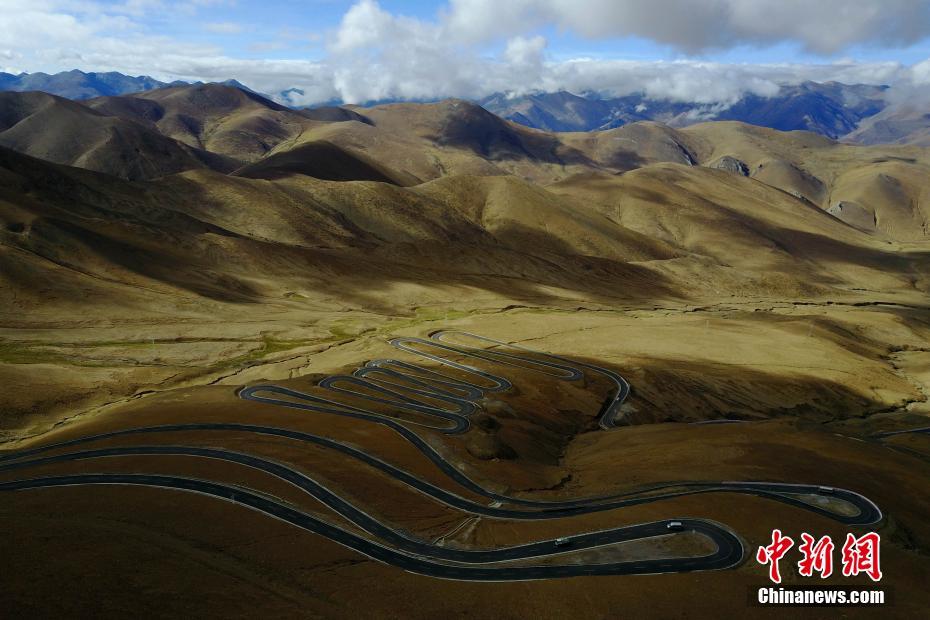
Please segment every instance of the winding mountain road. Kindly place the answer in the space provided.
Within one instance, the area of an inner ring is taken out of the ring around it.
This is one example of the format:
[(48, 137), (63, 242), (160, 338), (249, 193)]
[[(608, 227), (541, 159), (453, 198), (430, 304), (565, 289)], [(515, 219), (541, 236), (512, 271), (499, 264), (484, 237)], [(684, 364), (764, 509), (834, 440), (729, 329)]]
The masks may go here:
[[(513, 387), (507, 378), (452, 359), (450, 355), (536, 371), (558, 380), (578, 381), (588, 371), (600, 374), (615, 384), (617, 390), (604, 406), (598, 420), (601, 428), (613, 428), (620, 419), (620, 407), (630, 391), (627, 382), (611, 371), (464, 332), (435, 332), (430, 339), (396, 338), (390, 342), (399, 349), (426, 358), (468, 376), (468, 380), (397, 360), (373, 360), (351, 375), (329, 377), (318, 384), (325, 390), (439, 420), (439, 426), (397, 418), (280, 386), (258, 385), (239, 390), (242, 399), (300, 410), (347, 417), (387, 427), (398, 434), (461, 488), (493, 501), (489, 506), (431, 483), (348, 444), (310, 433), (268, 426), (232, 423), (177, 424), (127, 429), (62, 442), (0, 456), (0, 474), (55, 463), (138, 456), (167, 456), (212, 459), (258, 470), (293, 485), (374, 538), (363, 537), (280, 500), (249, 490), (212, 481), (165, 475), (89, 473), (0, 482), (0, 492), (83, 485), (133, 485), (198, 493), (238, 504), (325, 537), (365, 555), (414, 572), (442, 578), (505, 581), (601, 574), (634, 574), (724, 569), (741, 563), (745, 550), (738, 536), (723, 525), (705, 519), (677, 518), (497, 549), (455, 549), (420, 540), (383, 523), (304, 472), (267, 458), (223, 449), (175, 445), (105, 447), (52, 454), (48, 453), (117, 437), (185, 432), (197, 433), (235, 432), (277, 437), (320, 446), (356, 460), (391, 477), (424, 496), (467, 513), (495, 519), (523, 520), (552, 519), (616, 509), (697, 494), (716, 493), (749, 494), (792, 505), (850, 525), (867, 525), (881, 520), (881, 511), (870, 500), (855, 492), (818, 486), (762, 482), (669, 482), (621, 494), (557, 501), (540, 501), (503, 495), (485, 489), (442, 456), (407, 425), (416, 425), (447, 434), (463, 434), (486, 392), (501, 392)], [(708, 555), (588, 564), (573, 562), (558, 564), (558, 557), (594, 548), (682, 533), (700, 534), (714, 543), (716, 550)], [(856, 513), (832, 511), (804, 500), (803, 496), (828, 498), (855, 506)], [(452, 334), (492, 345), (486, 349), (448, 343)], [(500, 563), (544, 560), (547, 564), (504, 566)]]

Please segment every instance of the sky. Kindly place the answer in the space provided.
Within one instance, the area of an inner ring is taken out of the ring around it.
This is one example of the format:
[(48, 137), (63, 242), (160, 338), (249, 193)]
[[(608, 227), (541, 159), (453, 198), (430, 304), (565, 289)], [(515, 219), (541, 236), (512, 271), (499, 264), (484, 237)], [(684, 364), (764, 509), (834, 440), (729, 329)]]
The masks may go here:
[(653, 98), (729, 104), (747, 92), (772, 96), (780, 86), (810, 80), (893, 85), (899, 93), (930, 92), (930, 0), (290, 0), (0, 0), (0, 72), (114, 71), (163, 79), (217, 81), (235, 79), (288, 103), (300, 105), (331, 101), (353, 103), (389, 99), (436, 99), (450, 96), (477, 99), (499, 91), (510, 95), (563, 90), (618, 96), (641, 92)]

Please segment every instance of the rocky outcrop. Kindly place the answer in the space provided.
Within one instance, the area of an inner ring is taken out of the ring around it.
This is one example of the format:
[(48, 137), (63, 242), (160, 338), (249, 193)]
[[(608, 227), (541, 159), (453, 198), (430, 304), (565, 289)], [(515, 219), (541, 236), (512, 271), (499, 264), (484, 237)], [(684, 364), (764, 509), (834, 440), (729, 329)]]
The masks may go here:
[(743, 176), (749, 176), (749, 167), (742, 161), (731, 156), (722, 156), (707, 166), (711, 168), (723, 170)]

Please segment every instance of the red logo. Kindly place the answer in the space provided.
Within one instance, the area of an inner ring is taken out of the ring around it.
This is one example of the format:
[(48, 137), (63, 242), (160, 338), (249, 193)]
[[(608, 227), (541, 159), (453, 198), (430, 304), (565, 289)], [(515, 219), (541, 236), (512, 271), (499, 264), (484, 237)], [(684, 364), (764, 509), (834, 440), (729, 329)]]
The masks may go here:
[(769, 564), (769, 575), (772, 582), (777, 583), (781, 583), (781, 578), (779, 568), (779, 562), (784, 555), (789, 551), (795, 542), (789, 537), (783, 537), (780, 530), (776, 529), (772, 533), (772, 543), (765, 547), (759, 547), (756, 556), (757, 561), (761, 564)]
[(872, 532), (857, 538), (852, 534), (848, 532), (846, 541), (842, 548), (843, 576), (854, 576), (864, 572), (874, 581), (879, 581), (882, 577), (879, 560), (879, 554), (880, 536), (876, 533)]
[(833, 573), (833, 556), (834, 544), (829, 536), (824, 536), (815, 543), (815, 538), (807, 533), (801, 533), (802, 543), (798, 548), (804, 557), (798, 562), (799, 574), (805, 577), (811, 577), (815, 571), (820, 573), (821, 578), (828, 578)]
[[(864, 573), (877, 583), (882, 578), (879, 549), (881, 536), (873, 531), (857, 538), (853, 533), (848, 533), (841, 552), (842, 573), (846, 578)], [(823, 579), (833, 574), (833, 554), (835, 546), (830, 536), (824, 536), (818, 539), (807, 533), (802, 533), (798, 550), (803, 557), (797, 563), (799, 576), (812, 577), (816, 571)], [(772, 582), (781, 583), (779, 562), (794, 545), (794, 540), (782, 534), (781, 530), (776, 529), (772, 531), (772, 542), (768, 545), (759, 547), (756, 554), (756, 561), (763, 565), (769, 565), (769, 577)]]

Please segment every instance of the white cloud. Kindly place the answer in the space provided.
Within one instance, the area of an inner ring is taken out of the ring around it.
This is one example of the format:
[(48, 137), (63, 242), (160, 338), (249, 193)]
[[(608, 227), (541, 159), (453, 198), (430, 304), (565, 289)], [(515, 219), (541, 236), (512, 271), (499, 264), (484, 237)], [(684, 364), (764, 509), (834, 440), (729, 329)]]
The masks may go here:
[(507, 41), (506, 47), (503, 56), (504, 60), (514, 65), (527, 66), (540, 65), (543, 60), (543, 54), (548, 42), (543, 36), (538, 35), (531, 38), (527, 38), (520, 36), (515, 37)]
[[(899, 63), (859, 63), (848, 60), (818, 64), (729, 64), (697, 61), (640, 61), (587, 58), (553, 59), (547, 55), (547, 40), (538, 34), (539, 24), (552, 24), (588, 37), (619, 36), (625, 33), (647, 36), (684, 49), (790, 40), (812, 48), (832, 49), (854, 42), (905, 42), (922, 34), (929, 24), (919, 19), (929, 2), (884, 0), (887, 17), (854, 0), (843, 4), (864, 9), (851, 17), (835, 0), (764, 2), (757, 0), (705, 0), (699, 3), (682, 0), (539, 0), (454, 0), (433, 21), (392, 14), (373, 0), (360, 0), (348, 9), (338, 27), (327, 35), (327, 55), (318, 61), (233, 59), (216, 46), (150, 35), (143, 13), (161, 13), (165, 6), (195, 10), (201, 5), (224, 0), (132, 0), (115, 4), (82, 0), (0, 0), (0, 51), (4, 63), (29, 71), (56, 71), (76, 68), (151, 75), (156, 78), (216, 81), (235, 78), (261, 92), (276, 93), (295, 87), (305, 95), (292, 94), (293, 103), (306, 104), (336, 99), (352, 102), (387, 99), (479, 98), (495, 92), (521, 94), (537, 91), (595, 91), (616, 96), (641, 92), (653, 98), (728, 104), (747, 92), (771, 96), (782, 85), (808, 80), (920, 85), (930, 83), (930, 60), (907, 68)], [(273, 52), (286, 37), (282, 34), (252, 49)], [(214, 31), (234, 32), (237, 23), (211, 22)]]
[(784, 42), (794, 42), (812, 52), (833, 54), (854, 45), (871, 44), (905, 46), (930, 35), (930, 2), (922, 0), (664, 0), (479, 0), (450, 0), (450, 7), (445, 16), (445, 23), (450, 32), (466, 40), (480, 41), (526, 33), (544, 24), (554, 24), (558, 27), (592, 39), (635, 36), (650, 39), (690, 53), (744, 44), (764, 46)]
[[(706, 103), (731, 103), (747, 92), (767, 96), (777, 92), (780, 84), (797, 83), (805, 80), (883, 83), (900, 79), (907, 70), (897, 63), (869, 63), (842, 62), (817, 65), (739, 65), (695, 61), (651, 62), (578, 58), (555, 62), (546, 58), (546, 38), (512, 33), (533, 27), (536, 22), (551, 21), (567, 27), (572, 25), (591, 36), (616, 31), (611, 25), (619, 19), (627, 29), (637, 30), (634, 17), (660, 16), (663, 21), (683, 22), (689, 30), (723, 19), (747, 19), (744, 5), (740, 16), (730, 16), (729, 0), (710, 0), (684, 13), (684, 4), (671, 0), (619, 2), (612, 0), (551, 0), (532, 2), (525, 0), (453, 0), (448, 11), (433, 22), (392, 15), (372, 0), (361, 0), (346, 13), (330, 47), (332, 54), (325, 64), (334, 70), (336, 91), (349, 103), (392, 98), (480, 97), (495, 92), (524, 93), (534, 91), (570, 90), (574, 92), (595, 91), (618, 96), (644, 91), (649, 97)], [(511, 34), (500, 56), (490, 57), (481, 53), (480, 42)], [(701, 10), (704, 4), (718, 7), (712, 11)]]
[(913, 66), (911, 70), (911, 80), (916, 85), (930, 85), (930, 58)]
[(389, 37), (401, 34), (403, 30), (416, 29), (420, 22), (412, 19), (396, 18), (380, 7), (375, 0), (360, 0), (347, 11), (342, 20), (332, 47), (333, 51), (337, 53), (347, 53), (362, 49), (379, 47), (392, 42)]

